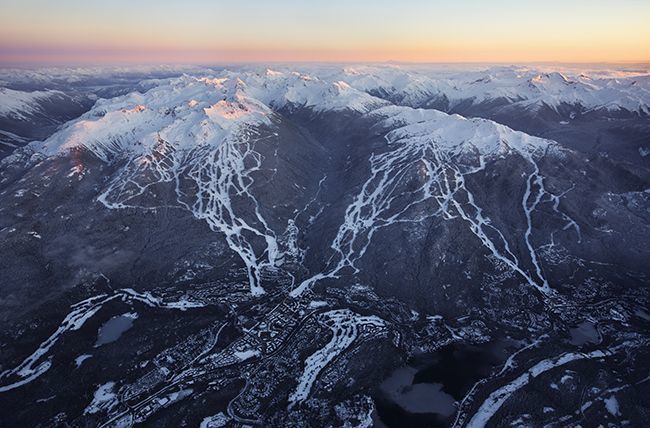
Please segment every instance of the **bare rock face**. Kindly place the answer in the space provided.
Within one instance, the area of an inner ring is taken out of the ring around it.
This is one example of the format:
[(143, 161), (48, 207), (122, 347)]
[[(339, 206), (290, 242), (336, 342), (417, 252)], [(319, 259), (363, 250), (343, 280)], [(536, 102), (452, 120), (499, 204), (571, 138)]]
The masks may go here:
[[(559, 74), (536, 75), (498, 91), (510, 75), (502, 69), (485, 81), (447, 86), (431, 78), (396, 78), (369, 70), (327, 70), (318, 72), (255, 70), (192, 74), (150, 81), (136, 91), (98, 100), (91, 109), (58, 128), (51, 136), (15, 150), (0, 162), (0, 417), (1, 425), (83, 426), (180, 425), (347, 426), (470, 426), (524, 424), (642, 424), (647, 401), (648, 305), (650, 214), (649, 171), (644, 159), (632, 159), (631, 145), (647, 129), (647, 95), (632, 97), (624, 85), (609, 93)], [(593, 110), (565, 129), (551, 123), (580, 108)], [(602, 131), (624, 142), (594, 145), (590, 139)], [(594, 108), (595, 99), (606, 99), (608, 108)], [(574, 88), (570, 100), (563, 88)]]

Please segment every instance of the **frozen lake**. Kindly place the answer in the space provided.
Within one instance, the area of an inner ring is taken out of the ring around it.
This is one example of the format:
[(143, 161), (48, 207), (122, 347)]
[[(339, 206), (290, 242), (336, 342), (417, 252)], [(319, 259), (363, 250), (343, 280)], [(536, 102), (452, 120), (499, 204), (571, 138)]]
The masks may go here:
[(112, 317), (99, 328), (97, 341), (94, 347), (98, 347), (115, 341), (125, 332), (132, 328), (134, 320), (138, 317), (137, 313), (126, 313), (121, 315)]

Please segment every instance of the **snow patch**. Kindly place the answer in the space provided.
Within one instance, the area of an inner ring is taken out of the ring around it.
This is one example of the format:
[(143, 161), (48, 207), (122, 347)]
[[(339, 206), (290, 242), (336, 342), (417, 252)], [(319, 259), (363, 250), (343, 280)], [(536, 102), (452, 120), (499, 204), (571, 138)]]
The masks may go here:
[(113, 390), (115, 386), (115, 382), (107, 382), (107, 383), (100, 385), (94, 394), (93, 401), (84, 409), (84, 414), (94, 414), (102, 411), (107, 412), (109, 411), (118, 404), (117, 396)]
[(259, 356), (260, 354), (259, 350), (248, 350), (244, 351), (235, 351), (233, 355), (241, 361), (243, 361)]
[(612, 415), (616, 417), (621, 415), (620, 411), (620, 407), (618, 401), (616, 397), (612, 395), (608, 398), (604, 399), (604, 401), (607, 411)]
[(93, 356), (90, 354), (84, 354), (75, 358), (75, 364), (77, 368), (81, 367), (82, 363)]
[(226, 426), (229, 421), (230, 421), (230, 417), (229, 417), (222, 412), (220, 412), (215, 415), (206, 417), (202, 421), (199, 428), (220, 428)]

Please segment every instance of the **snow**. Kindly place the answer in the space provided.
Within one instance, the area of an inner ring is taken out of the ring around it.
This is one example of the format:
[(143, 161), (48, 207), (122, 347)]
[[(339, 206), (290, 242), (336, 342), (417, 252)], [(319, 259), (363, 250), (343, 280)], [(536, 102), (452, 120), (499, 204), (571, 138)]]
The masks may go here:
[(606, 408), (611, 415), (616, 416), (620, 416), (620, 407), (618, 401), (614, 395), (613, 395), (608, 398), (604, 399), (604, 401)]
[(562, 384), (565, 384), (573, 379), (574, 377), (571, 375), (566, 374), (565, 376), (564, 374), (560, 380), (561, 385)]
[(222, 412), (220, 412), (212, 416), (205, 417), (202, 421), (199, 428), (218, 428), (226, 426), (230, 418)]
[(90, 354), (84, 354), (75, 358), (75, 364), (77, 368), (81, 367), (82, 363), (93, 356)]
[[(195, 217), (206, 221), (213, 231), (223, 233), (231, 249), (240, 256), (247, 268), (251, 293), (258, 296), (265, 292), (261, 284), (261, 271), (268, 267), (274, 268), (280, 257), (276, 235), (269, 227), (249, 189), (255, 181), (251, 174), (261, 169), (261, 157), (254, 146), (261, 138), (252, 128), (273, 127), (274, 109), (305, 107), (318, 111), (339, 110), (369, 111), (373, 106), (387, 104), (342, 82), (329, 82), (296, 73), (234, 73), (225, 71), (217, 77), (183, 77), (163, 80), (144, 94), (136, 92), (109, 100), (99, 100), (91, 111), (68, 124), (46, 141), (33, 143), (32, 147), (47, 155), (63, 154), (73, 149), (85, 148), (107, 163), (118, 157), (127, 160), (128, 164), (97, 199), (110, 209), (135, 208), (154, 208), (137, 202), (155, 181), (175, 185), (179, 205), (192, 212)], [(233, 201), (241, 197), (247, 198), (255, 206), (253, 222), (244, 220)], [(196, 182), (196, 195), (186, 195), (178, 187), (181, 176)], [(254, 240), (261, 240), (266, 244), (263, 251), (256, 251)], [(80, 174), (84, 166), (77, 165), (70, 175)]]
[(148, 306), (169, 309), (177, 309), (183, 311), (193, 308), (198, 308), (206, 306), (203, 303), (192, 301), (182, 298), (176, 301), (163, 301), (161, 298), (154, 296), (149, 292), (138, 292), (130, 288), (125, 288), (117, 291), (117, 294), (121, 297), (123, 301), (138, 301)]
[[(173, 302), (166, 302), (146, 292), (140, 293), (132, 289), (121, 289), (114, 291), (112, 295), (100, 294), (71, 305), (71, 311), (63, 320), (57, 329), (50, 337), (40, 344), (36, 350), (15, 368), (6, 370), (0, 373), (0, 383), (16, 377), (20, 379), (6, 384), (0, 384), (0, 392), (7, 391), (29, 383), (47, 371), (51, 366), (51, 357), (43, 361), (45, 357), (64, 334), (70, 331), (77, 331), (107, 303), (119, 299), (127, 303), (139, 302), (151, 307), (166, 309), (185, 310), (192, 307), (202, 307), (202, 304), (185, 301)], [(134, 315), (126, 314), (132, 317)]]
[(64, 96), (62, 92), (53, 90), (28, 92), (9, 89), (0, 87), (0, 117), (12, 118), (26, 120), (27, 116), (35, 113), (40, 110), (39, 102), (52, 98)]
[(157, 85), (144, 93), (135, 92), (108, 100), (99, 99), (93, 109), (70, 123), (46, 141), (36, 146), (49, 155), (77, 147), (86, 147), (102, 159), (107, 160), (111, 155), (120, 154), (144, 155), (151, 152), (161, 139), (171, 143), (176, 150), (192, 150), (200, 146), (216, 147), (245, 127), (252, 125), (270, 124), (274, 109), (302, 107), (312, 108), (316, 111), (347, 110), (366, 112), (375, 106), (384, 105), (388, 103), (353, 88), (343, 81), (330, 82), (297, 73), (275, 72), (269, 75), (252, 72), (237, 73), (224, 71), (217, 77), (194, 77), (187, 75), (177, 78), (157, 80)]
[[(26, 138), (18, 135), (5, 130), (0, 130), (0, 136), (2, 136), (6, 139), (10, 140), (15, 143), (24, 143), (30, 141)], [(2, 144), (5, 144), (13, 147), (14, 145), (13, 144), (3, 140)]]
[[(355, 262), (364, 256), (374, 234), (383, 228), (403, 222), (417, 222), (423, 220), (424, 216), (412, 214), (431, 200), (438, 206), (437, 210), (426, 209), (425, 217), (439, 216), (447, 220), (461, 219), (493, 256), (519, 275), (530, 285), (545, 295), (553, 294), (541, 268), (536, 249), (531, 241), (533, 215), (541, 203), (550, 201), (554, 214), (567, 223), (565, 229), (575, 228), (579, 240), (580, 236), (578, 224), (559, 209), (559, 200), (564, 194), (555, 195), (546, 190), (537, 162), (543, 156), (563, 157), (565, 152), (557, 143), (525, 134), (485, 119), (469, 119), (437, 111), (398, 106), (387, 106), (373, 110), (365, 115), (376, 122), (375, 128), (385, 131), (385, 139), (390, 150), (370, 158), (370, 175), (346, 211), (344, 218), (331, 245), (338, 259), (323, 271), (308, 278), (290, 292), (293, 297), (298, 296), (318, 282), (327, 278), (336, 278), (344, 268), (353, 268), (356, 272)], [(483, 171), (488, 160), (503, 157), (507, 155), (520, 156), (530, 172), (526, 176), (526, 189), (521, 201), (522, 210), (527, 221), (527, 228), (519, 239), (529, 251), (533, 272), (526, 268), (510, 249), (515, 243), (507, 240), (504, 234), (493, 225), (487, 215), (475, 201), (472, 191), (466, 184), (465, 177)], [(409, 171), (418, 171), (418, 187), (412, 190), (413, 197), (406, 203), (400, 204), (404, 182), (410, 179)]]
[(176, 402), (188, 397), (193, 393), (193, 389), (182, 389), (181, 390), (172, 392), (161, 398), (158, 398), (158, 402), (165, 407), (167, 407)]
[[(486, 119), (468, 119), (434, 110), (392, 105), (365, 92), (372, 82), (388, 82), (396, 88), (417, 88), (417, 92), (425, 93), (432, 78), (397, 67), (323, 70), (314, 66), (311, 73), (288, 69), (223, 71), (215, 76), (195, 77), (187, 75), (177, 78), (155, 80), (148, 91), (98, 101), (91, 111), (69, 123), (44, 142), (32, 143), (32, 147), (52, 157), (83, 146), (107, 163), (120, 158), (125, 164), (97, 199), (109, 209), (156, 209), (156, 198), (149, 189), (158, 183), (169, 186), (176, 196), (174, 203), (207, 223), (212, 230), (223, 235), (231, 250), (238, 255), (246, 267), (251, 295), (263, 295), (262, 270), (277, 268), (283, 259), (276, 232), (271, 229), (251, 188), (255, 183), (255, 173), (262, 168), (262, 158), (255, 146), (276, 137), (277, 112), (285, 109), (306, 108), (316, 113), (347, 110), (368, 119), (379, 132), (383, 132), (391, 151), (371, 157), (371, 174), (360, 193), (349, 206), (331, 247), (336, 253), (329, 266), (301, 283), (290, 292), (294, 298), (322, 279), (337, 277), (344, 268), (356, 269), (355, 262), (363, 257), (375, 233), (381, 229), (404, 221), (417, 222), (424, 218), (412, 214), (427, 203), (434, 201), (440, 208), (425, 215), (462, 220), (492, 255), (545, 295), (552, 294), (531, 239), (533, 218), (542, 204), (551, 202), (553, 214), (566, 223), (565, 229), (573, 228), (580, 239), (578, 224), (559, 209), (561, 194), (553, 194), (546, 189), (536, 161), (545, 156), (564, 156), (565, 151), (553, 141), (533, 137)], [(526, 189), (520, 204), (528, 226), (516, 242), (508, 241), (476, 202), (464, 178), (482, 171), (489, 160), (512, 155), (520, 156), (526, 164)], [(489, 84), (505, 91), (519, 74), (531, 86), (549, 88), (572, 83), (564, 74), (542, 74), (514, 67), (489, 70), (489, 76), (472, 80), (470, 86)], [(413, 201), (398, 208), (399, 189), (408, 172), (405, 166), (419, 171), (420, 186)], [(521, 245), (528, 249), (530, 263), (520, 263), (509, 248)], [(180, 188), (180, 182), (191, 184), (195, 191), (189, 193)], [(364, 91), (355, 87), (355, 80), (364, 78)], [(509, 99), (528, 99), (520, 95), (508, 94)], [(467, 90), (457, 82), (450, 86), (463, 91)], [(465, 77), (485, 72), (460, 73)], [(448, 84), (435, 81), (440, 88)], [(381, 78), (369, 79), (378, 72)], [(77, 174), (81, 165), (70, 174)], [(252, 209), (241, 210), (248, 204)]]
[(319, 301), (311, 301), (308, 306), (309, 309), (315, 309), (328, 306), (327, 305), (327, 302), (318, 300)]
[(479, 67), (475, 69), (448, 69), (401, 66), (353, 66), (330, 72), (331, 78), (340, 78), (359, 90), (386, 94), (401, 104), (414, 106), (423, 104), (432, 99), (447, 99), (451, 107), (468, 100), (475, 104), (503, 100), (525, 108), (536, 109), (546, 105), (556, 110), (562, 104), (579, 105), (588, 110), (602, 109), (611, 110), (625, 109), (632, 112), (650, 113), (650, 75), (646, 70), (639, 73), (623, 73), (619, 71), (566, 69), (561, 72), (547, 70), (543, 67), (512, 66), (508, 67)]
[(376, 411), (375, 405), (371, 397), (363, 395), (365, 396), (357, 396), (351, 399), (335, 405), (334, 407), (337, 417), (342, 421), (338, 426), (345, 428), (369, 428), (374, 426), (373, 415)]
[(107, 160), (113, 155), (141, 155), (149, 153), (159, 144), (159, 140), (172, 141), (175, 149), (192, 149), (198, 146), (217, 146), (240, 126), (267, 121), (266, 115), (270, 112), (264, 106), (244, 96), (239, 82), (226, 79), (204, 79), (185, 76), (179, 78), (163, 80), (161, 84), (143, 94), (137, 92), (107, 100), (99, 100), (92, 110), (71, 122), (41, 145), (41, 150), (49, 155), (77, 147), (86, 147), (102, 159)]
[[(5, 392), (19, 387), (27, 384), (31, 382), (40, 376), (51, 368), (51, 358), (50, 358), (35, 367), (31, 367), (29, 371), (20, 374), (21, 379), (12, 383), (5, 385), (0, 386), (0, 392)], [(12, 374), (11, 371), (4, 371), (0, 376), (1, 379), (5, 373)]]
[(292, 71), (275, 71), (270, 74), (266, 73), (248, 72), (243, 77), (249, 86), (251, 95), (275, 109), (302, 107), (310, 108), (317, 112), (349, 110), (359, 112), (367, 112), (379, 105), (386, 105), (385, 101), (376, 98), (354, 88), (342, 80), (325, 80), (315, 76)]
[(372, 114), (376, 116), (386, 118), (380, 123), (385, 129), (394, 129), (387, 134), (387, 138), (393, 142), (426, 139), (435, 141), (442, 149), (451, 154), (470, 153), (477, 153), (486, 157), (496, 157), (513, 152), (520, 154), (528, 158), (533, 154), (541, 154), (551, 150), (558, 154), (562, 153), (558, 145), (551, 141), (528, 135), (522, 132), (515, 131), (505, 126), (489, 120), (476, 118), (468, 119), (458, 115), (450, 115), (436, 110), (426, 109), (414, 109), (406, 107), (390, 106), (375, 110)]
[(79, 164), (74, 166), (70, 169), (70, 171), (67, 176), (69, 178), (78, 177), (78, 180), (82, 178), (85, 172), (85, 169), (83, 165)]
[(173, 65), (151, 65), (89, 66), (62, 67), (54, 66), (31, 68), (22, 67), (16, 68), (8, 67), (0, 69), (0, 81), (32, 84), (36, 83), (45, 84), (52, 82), (65, 82), (69, 84), (74, 84), (85, 80), (106, 79), (117, 77), (123, 78), (144, 76), (179, 75), (186, 73), (197, 73), (202, 74), (214, 72), (208, 68), (190, 65)]
[(235, 351), (233, 355), (241, 361), (243, 361), (259, 356), (260, 354), (259, 350), (248, 350), (244, 351)]
[(115, 382), (107, 382), (107, 383), (100, 385), (94, 394), (93, 400), (85, 409), (83, 414), (94, 414), (103, 411), (109, 411), (118, 404), (117, 396), (113, 390), (115, 386)]
[(583, 353), (579, 352), (570, 352), (562, 354), (558, 356), (540, 361), (513, 380), (492, 392), (485, 400), (471, 418), (466, 426), (470, 428), (485, 426), (509, 398), (516, 392), (525, 386), (533, 379), (543, 374), (548, 371), (578, 360), (604, 358), (632, 348), (639, 343), (633, 342), (626, 342), (605, 350), (594, 350), (590, 352)]
[(359, 333), (359, 327), (366, 324), (381, 327), (385, 326), (385, 322), (381, 318), (374, 316), (361, 316), (347, 309), (342, 309), (338, 310), (333, 310), (319, 315), (319, 321), (329, 327), (332, 333), (332, 337), (328, 343), (305, 360), (303, 372), (300, 377), (295, 390), (290, 394), (289, 399), (290, 406), (305, 401), (308, 397), (313, 385), (321, 371), (339, 355), (352, 345), (357, 338)]

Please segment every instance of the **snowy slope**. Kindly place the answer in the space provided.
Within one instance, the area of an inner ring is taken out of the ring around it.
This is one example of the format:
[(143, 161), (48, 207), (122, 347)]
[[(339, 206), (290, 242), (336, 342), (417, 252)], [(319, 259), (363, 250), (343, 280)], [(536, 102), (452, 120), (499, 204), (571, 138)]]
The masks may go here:
[(449, 150), (462, 146), (479, 150), (481, 155), (496, 155), (507, 146), (528, 152), (548, 146), (548, 142), (512, 130), (489, 120), (465, 118), (436, 111), (394, 106), (342, 81), (328, 81), (300, 73), (267, 70), (258, 72), (225, 72), (217, 77), (204, 78), (187, 76), (157, 81), (157, 86), (143, 94), (136, 92), (109, 100), (99, 100), (94, 108), (79, 119), (71, 122), (46, 141), (34, 144), (43, 152), (50, 155), (75, 147), (84, 146), (106, 161), (111, 154), (139, 156), (151, 152), (162, 139), (177, 149), (190, 150), (200, 147), (215, 147), (249, 126), (271, 125), (274, 112), (287, 108), (304, 108), (317, 112), (349, 110), (381, 122), (388, 129), (406, 125), (399, 131), (417, 136), (436, 138)]
[(110, 81), (129, 79), (140, 76), (159, 77), (170, 77), (184, 73), (201, 74), (208, 74), (213, 71), (207, 68), (188, 65), (161, 65), (139, 66), (134, 65), (130, 66), (61, 67), (23, 68), (9, 67), (0, 69), (0, 84), (9, 83), (16, 85), (51, 85), (55, 83), (64, 83), (72, 85), (84, 82)]
[(195, 78), (186, 76), (176, 79), (162, 80), (159, 85), (144, 94), (136, 92), (108, 100), (99, 100), (93, 109), (77, 120), (71, 122), (41, 145), (42, 150), (49, 154), (80, 146), (85, 146), (104, 160), (112, 153), (123, 155), (140, 155), (150, 152), (161, 139), (172, 142), (179, 149), (208, 145), (217, 145), (241, 125), (268, 122), (269, 108), (241, 94), (243, 82), (226, 79)]
[(363, 112), (388, 103), (355, 89), (343, 82), (327, 82), (296, 73), (274, 73), (269, 70), (263, 73), (241, 73), (225, 72), (218, 77), (183, 77), (156, 81), (157, 86), (143, 94), (137, 92), (108, 100), (99, 100), (93, 108), (77, 120), (71, 122), (45, 142), (35, 144), (48, 155), (82, 145), (106, 161), (110, 153), (140, 155), (150, 152), (161, 139), (172, 144), (177, 149), (192, 149), (203, 146), (215, 147), (247, 126), (265, 124), (270, 126), (273, 109), (292, 108), (309, 108), (317, 112), (332, 110), (351, 110)]
[[(106, 163), (118, 159), (126, 162), (97, 200), (110, 209), (155, 207), (150, 189), (154, 185), (172, 185), (177, 204), (189, 210), (197, 218), (206, 221), (211, 228), (224, 234), (230, 248), (239, 255), (247, 268), (252, 294), (264, 293), (260, 285), (261, 272), (283, 258), (277, 236), (282, 231), (273, 231), (259, 209), (239, 212), (236, 200), (243, 198), (255, 208), (259, 204), (250, 187), (255, 181), (253, 174), (262, 168), (262, 156), (256, 147), (263, 135), (278, 135), (278, 126), (287, 110), (301, 109), (317, 114), (336, 111), (349, 113), (383, 135), (393, 152), (371, 157), (373, 175), (393, 176), (395, 165), (425, 163), (422, 197), (414, 206), (436, 196), (439, 170), (453, 167), (458, 179), (457, 189), (465, 188), (461, 175), (481, 170), (487, 160), (514, 154), (520, 156), (535, 167), (535, 160), (551, 151), (560, 152), (555, 143), (519, 132), (485, 119), (469, 119), (436, 111), (393, 105), (339, 81), (328, 81), (298, 73), (266, 71), (225, 72), (216, 77), (184, 77), (161, 80), (149, 91), (100, 101), (79, 119), (71, 122), (45, 141), (32, 143), (30, 147), (49, 156), (64, 155), (71, 150), (84, 147)], [(332, 247), (344, 256), (335, 267), (304, 281), (294, 292), (298, 294), (320, 279), (335, 276), (364, 254), (353, 249), (358, 237), (367, 245), (383, 209), (375, 207), (375, 199), (355, 201), (360, 214), (366, 206), (373, 206), (373, 218), (357, 217), (351, 211)], [(383, 185), (372, 194), (385, 201), (382, 196), (385, 189)], [(458, 191), (440, 196), (450, 202)], [(191, 185), (191, 190), (178, 187), (180, 182)], [(70, 173), (82, 177), (79, 166)], [(254, 240), (264, 244), (260, 252)], [(256, 237), (253, 241), (245, 236), (252, 233)], [(526, 280), (537, 286), (527, 275)]]
[(544, 105), (557, 109), (562, 104), (580, 105), (587, 109), (627, 110), (631, 112), (650, 113), (650, 74), (632, 75), (607, 75), (600, 74), (593, 78), (584, 73), (571, 74), (554, 71), (550, 72), (528, 67), (496, 67), (475, 71), (461, 71), (452, 73), (444, 70), (419, 70), (407, 67), (389, 66), (361, 66), (359, 67), (346, 67), (333, 74), (358, 89), (373, 93), (384, 94), (395, 98), (404, 105), (420, 105), (432, 98), (447, 98), (452, 105), (468, 100), (476, 104), (498, 100), (506, 100), (511, 103), (518, 103), (527, 108), (537, 108)]
[(48, 100), (54, 102), (58, 99), (61, 99), (67, 96), (63, 92), (53, 90), (28, 92), (15, 90), (7, 88), (0, 88), (0, 117), (12, 118), (24, 120), (27, 116), (35, 114), (41, 110), (40, 103)]
[(531, 136), (521, 132), (515, 131), (505, 126), (489, 120), (476, 118), (469, 119), (458, 115), (450, 115), (433, 109), (414, 109), (406, 107), (390, 106), (376, 110), (372, 113), (384, 118), (381, 124), (384, 128), (393, 130), (386, 136), (391, 140), (411, 140), (411, 144), (416, 140), (434, 141), (441, 148), (451, 154), (476, 153), (485, 157), (496, 157), (515, 152), (529, 158), (533, 153), (541, 154), (552, 150), (555, 154), (560, 154), (560, 148), (554, 142)]

